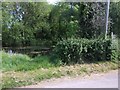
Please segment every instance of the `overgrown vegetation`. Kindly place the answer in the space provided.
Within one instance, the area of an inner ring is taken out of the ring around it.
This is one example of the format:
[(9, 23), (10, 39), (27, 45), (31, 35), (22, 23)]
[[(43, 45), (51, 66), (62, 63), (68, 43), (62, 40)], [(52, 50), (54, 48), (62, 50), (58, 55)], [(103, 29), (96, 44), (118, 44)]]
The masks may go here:
[(26, 71), (33, 70), (41, 68), (47, 68), (60, 66), (60, 64), (61, 64), (59, 59), (55, 58), (57, 59), (51, 60), (50, 56), (38, 56), (34, 58), (32, 58), (26, 55), (20, 54), (13, 54), (15, 53), (11, 54), (3, 52), (0, 52), (1, 55), (2, 53), (1, 57), (2, 55), (2, 66), (3, 66), (2, 68), (3, 72), (8, 71)]
[[(59, 60), (56, 54), (49, 56), (38, 56), (34, 58), (30, 58), (29, 56), (21, 54), (11, 54), (3, 52), (0, 52), (1, 55), (2, 53), (2, 58), (3, 68), (2, 66), (3, 71), (2, 84), (2, 88), (10, 88), (23, 86), (27, 85), (36, 84), (45, 79), (55, 78), (59, 78), (63, 76), (74, 76), (83, 75), (100, 72), (105, 72), (110, 70), (114, 70), (118, 68), (118, 59), (115, 54), (114, 60), (109, 61), (103, 60), (101, 57), (101, 61), (96, 60), (99, 59), (99, 54), (97, 57), (97, 59), (96, 59), (90, 63), (85, 63), (85, 62), (81, 64), (76, 64), (75, 62), (76, 60), (80, 60), (80, 58), (76, 57), (77, 54), (76, 55), (72, 53), (72, 49), (74, 50), (76, 50), (80, 49), (81, 48), (76, 49), (74, 49), (74, 45), (78, 45), (78, 41), (83, 43), (81, 44), (85, 45), (89, 45), (85, 43), (89, 43), (90, 46), (91, 46), (91, 44), (90, 43), (93, 42), (92, 46), (93, 45), (99, 42), (94, 42), (97, 40), (90, 41), (86, 39), (83, 40), (83, 38), (81, 41), (77, 40), (77, 39), (70, 43), (69, 41), (73, 41), (71, 40), (70, 39), (66, 41), (68, 42), (62, 41), (62, 43), (60, 44), (59, 42), (59, 45), (58, 44), (57, 49), (60, 53), (66, 51), (72, 55), (70, 58), (66, 56), (66, 57), (63, 58), (62, 63), (60, 58)], [(73, 48), (69, 51), (62, 47), (62, 48), (66, 50), (61, 50), (61, 46), (60, 46), (58, 50), (58, 46), (60, 45), (68, 45), (68, 44), (71, 46), (67, 47), (70, 49), (71, 47)], [(75, 64), (73, 65), (63, 65), (67, 62), (70, 63), (74, 62)], [(85, 47), (81, 47), (82, 52), (85, 52)], [(109, 44), (109, 40), (105, 40), (105, 44), (106, 43), (108, 42)], [(84, 58), (82, 58), (82, 61), (84, 61)], [(73, 60), (72, 56), (75, 57)], [(63, 44), (63, 42), (66, 43), (66, 44)], [(94, 55), (92, 52), (91, 55), (93, 54), (94, 57)], [(91, 60), (89, 59), (87, 58), (87, 60)], [(97, 48), (95, 51), (98, 50)], [(57, 54), (60, 55), (58, 52)], [(102, 41), (103, 43), (104, 41), (104, 40)], [(90, 49), (89, 53), (91, 51)], [(114, 56), (113, 53), (112, 56)], [(100, 41), (99, 44), (101, 43)], [(75, 52), (78, 53), (77, 51)], [(90, 57), (92, 56), (87, 56)], [(80, 54), (82, 54), (81, 52)], [(66, 53), (65, 55), (67, 55)], [(66, 58), (66, 62), (65, 60)], [(73, 43), (74, 41), (74, 44)]]
[[(0, 54), (2, 57), (3, 85), (3, 88), (7, 88), (16, 87), (32, 84), (36, 84), (38, 82), (42, 80), (47, 79), (54, 77), (59, 77), (68, 75), (72, 76), (79, 75), (88, 74), (96, 72), (102, 72), (110, 70), (118, 69), (117, 61), (120, 60), (120, 50), (117, 42), (117, 38), (120, 36), (118, 28), (119, 28), (120, 19), (119, 6), (120, 2), (115, 3), (111, 3), (110, 8), (110, 14), (109, 18), (107, 38), (105, 38), (105, 34), (106, 6), (106, 2), (75, 2), (71, 3), (65, 2), (60, 2), (54, 5), (51, 5), (46, 2), (6, 2), (2, 2), (2, 35), (0, 33), (0, 37), (2, 36), (2, 46), (7, 48), (11, 47), (10, 51), (14, 51), (10, 53), (6, 53), (5, 51), (1, 51)], [(49, 54), (45, 53), (43, 56), (41, 52), (39, 56), (38, 51), (42, 50), (44, 46)], [(28, 56), (26, 52), (35, 53), (37, 52), (37, 56), (33, 57)], [(29, 48), (25, 52), (23, 47), (37, 47), (37, 49), (33, 48)], [(18, 54), (16, 50), (11, 49), (17, 47), (22, 47), (18, 50)], [(24, 52), (25, 54), (20, 54), (20, 52)], [(112, 37), (112, 32), (114, 33)]]

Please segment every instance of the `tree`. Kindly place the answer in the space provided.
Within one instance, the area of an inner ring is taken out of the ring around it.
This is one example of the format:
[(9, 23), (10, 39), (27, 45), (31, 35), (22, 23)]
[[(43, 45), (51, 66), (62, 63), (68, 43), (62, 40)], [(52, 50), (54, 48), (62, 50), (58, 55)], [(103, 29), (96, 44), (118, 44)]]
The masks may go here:
[(59, 3), (55, 5), (50, 13), (50, 25), (51, 33), (53, 37), (52, 41), (53, 39), (53, 42), (57, 43), (56, 42), (61, 40), (64, 39), (74, 37), (76, 36), (76, 32), (78, 28), (78, 23), (74, 16), (71, 14), (73, 14), (70, 4), (71, 3), (66, 3), (60, 2), (62, 3)]
[(76, 13), (77, 13), (76, 15), (77, 19), (79, 22), (79, 27), (78, 36), (82, 38), (88, 38), (88, 39), (92, 38), (96, 38), (101, 34), (106, 32), (104, 32), (105, 30), (105, 8), (106, 4), (101, 2), (102, 3), (98, 2), (97, 3), (93, 2), (78, 2), (80, 3), (75, 3), (73, 4), (77, 11)]
[(2, 3), (2, 38), (3, 46), (11, 46), (12, 42), (12, 38), (14, 37), (13, 34), (14, 32), (11, 31), (11, 27), (15, 22), (14, 17), (12, 13), (14, 8), (14, 3)]
[[(19, 3), (6, 3), (6, 2), (2, 4), (3, 9), (2, 10), (3, 21), (2, 25), (3, 39), (3, 46), (26, 46), (35, 45), (37, 44), (35, 43), (40, 41), (38, 40), (49, 39), (50, 35), (49, 34), (50, 32), (48, 18), (49, 20), (49, 13), (51, 9), (51, 6), (44, 2), (37, 3), (33, 2)], [(40, 43), (42, 43), (41, 41)], [(42, 35), (39, 35), (40, 34)]]
[(110, 32), (112, 32), (118, 36), (119, 38), (120, 36), (120, 29), (119, 31), (120, 25), (120, 2), (112, 2), (110, 5), (110, 18), (112, 19), (112, 23), (113, 23), (110, 30), (112, 31)]
[[(49, 46), (54, 45), (59, 41), (63, 39), (72, 38), (86, 38), (90, 39), (93, 38), (97, 38), (100, 34), (104, 34), (105, 32), (105, 11), (106, 3), (84, 2), (71, 2), (73, 3), (63, 2), (58, 3), (55, 5), (50, 5), (46, 2), (15, 2), (17, 3), (13, 2), (8, 3), (4, 2), (2, 5), (2, 12), (3, 20), (2, 24), (3, 42), (3, 46), (29, 46), (38, 45)], [(111, 17), (113, 18), (113, 22), (115, 23), (119, 23), (112, 17), (114, 17), (114, 14), (112, 12)], [(116, 13), (116, 12), (112, 10), (112, 11)]]
[[(57, 34), (54, 35), (58, 35), (61, 40), (61, 36), (63, 38), (73, 37), (88, 38), (88, 39), (92, 38), (96, 38), (101, 34), (105, 34), (105, 27), (106, 9), (105, 11), (106, 7), (106, 3), (98, 2), (100, 3), (90, 2), (92, 3), (84, 2), (74, 2), (70, 3), (66, 2), (67, 3), (60, 3), (56, 5), (53, 9), (51, 13), (51, 16), (52, 18), (50, 23), (53, 25), (52, 28), (53, 26), (52, 30), (56, 31)], [(53, 29), (54, 28), (56, 29)]]
[[(29, 35), (31, 39), (29, 39), (29, 41), (32, 45), (32, 43), (36, 43), (31, 41), (36, 41), (37, 39), (37, 42), (44, 40), (46, 40), (50, 38), (50, 34), (49, 36), (50, 31), (49, 22), (48, 23), (49, 17), (49, 13), (51, 10), (51, 6), (49, 5), (45, 2), (28, 2), (30, 3), (26, 2), (28, 3), (20, 3), (20, 5), (24, 13), (23, 16), (22, 21), (25, 26), (27, 27), (25, 28), (29, 27), (28, 31), (30, 32), (30, 35)], [(40, 43), (42, 43), (41, 41)]]

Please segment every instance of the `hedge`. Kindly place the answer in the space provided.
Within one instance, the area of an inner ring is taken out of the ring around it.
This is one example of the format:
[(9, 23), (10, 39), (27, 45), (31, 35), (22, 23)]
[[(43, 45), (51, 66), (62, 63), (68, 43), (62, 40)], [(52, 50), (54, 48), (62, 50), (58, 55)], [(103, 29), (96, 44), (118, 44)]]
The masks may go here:
[(89, 62), (105, 60), (111, 60), (111, 56), (112, 52), (111, 45), (112, 44), (110, 39), (96, 39), (92, 40), (84, 39), (72, 39), (74, 38), (71, 39), (63, 40), (57, 43), (56, 48), (55, 46), (54, 52), (62, 61), (63, 62), (67, 64), (72, 63), (84, 63), (85, 61)]

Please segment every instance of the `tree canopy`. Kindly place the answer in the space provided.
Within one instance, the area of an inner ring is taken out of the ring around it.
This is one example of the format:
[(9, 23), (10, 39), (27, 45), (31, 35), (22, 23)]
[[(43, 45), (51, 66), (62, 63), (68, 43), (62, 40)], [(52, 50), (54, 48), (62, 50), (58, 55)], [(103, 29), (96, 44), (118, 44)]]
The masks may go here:
[[(89, 39), (94, 38), (98, 38), (100, 35), (105, 33), (105, 29), (106, 11), (106, 3), (100, 2), (70, 2), (60, 2), (54, 5), (49, 4), (46, 2), (3, 2), (2, 5), (2, 38), (3, 46), (37, 46), (41, 45), (45, 46), (50, 46), (54, 45), (59, 41), (63, 39), (72, 38), (85, 38)], [(117, 3), (111, 3), (110, 6), (109, 28), (109, 32), (113, 31), (116, 35), (120, 34), (119, 29), (118, 31), (120, 20), (120, 4), (119, 2)]]

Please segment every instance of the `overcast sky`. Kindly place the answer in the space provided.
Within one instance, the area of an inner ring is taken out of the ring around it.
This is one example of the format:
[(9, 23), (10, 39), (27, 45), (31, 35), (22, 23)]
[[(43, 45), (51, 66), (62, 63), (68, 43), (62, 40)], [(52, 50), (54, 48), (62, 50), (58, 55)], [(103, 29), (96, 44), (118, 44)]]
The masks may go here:
[(54, 4), (59, 1), (61, 0), (47, 0), (49, 4)]

